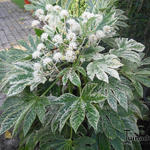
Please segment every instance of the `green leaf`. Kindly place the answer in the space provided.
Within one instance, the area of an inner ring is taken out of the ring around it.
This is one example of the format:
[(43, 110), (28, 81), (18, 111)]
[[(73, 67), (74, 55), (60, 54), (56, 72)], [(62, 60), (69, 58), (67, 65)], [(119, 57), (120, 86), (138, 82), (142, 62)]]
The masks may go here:
[(62, 110), (58, 112), (61, 114), (60, 120), (59, 118), (60, 121), (58, 122), (60, 122), (59, 127), (59, 131), (61, 132), (66, 122), (69, 118), (71, 115), (72, 108), (67, 105), (64, 106), (60, 109)]
[(142, 75), (138, 75), (136, 76), (135, 77), (136, 81), (137, 80), (142, 84), (147, 87), (150, 87), (150, 78)]
[(63, 85), (65, 86), (66, 85), (68, 81), (68, 77), (67, 74), (64, 74), (64, 75), (62, 79)]
[(74, 108), (70, 118), (70, 123), (75, 132), (77, 132), (78, 129), (81, 124), (84, 120), (85, 116), (85, 105), (83, 101), (79, 101)]
[(143, 119), (141, 111), (138, 106), (134, 105), (136, 104), (131, 103), (129, 106), (130, 110), (137, 116), (141, 119)]
[(11, 135), (14, 135), (17, 131), (24, 118), (24, 116), (25, 116), (27, 112), (30, 108), (32, 105), (32, 103), (30, 104), (24, 108), (24, 109), (18, 118), (16, 122), (13, 130), (13, 134)]
[(24, 105), (23, 103), (19, 103), (15, 104), (7, 108), (0, 116), (0, 125), (7, 117), (8, 116), (14, 112), (18, 111), (23, 109), (24, 108), (23, 104)]
[(35, 52), (37, 49), (36, 45), (32, 36), (29, 36), (29, 40), (30, 44), (34, 50)]
[(114, 96), (122, 107), (127, 111), (128, 109), (128, 103), (126, 93), (123, 91), (121, 91), (117, 89), (113, 89), (114, 95)]
[(123, 122), (120, 117), (116, 112), (111, 111), (107, 112), (109, 113), (105, 112), (109, 118), (109, 119), (111, 123), (114, 128), (122, 133), (124, 133), (125, 127)]
[(35, 30), (36, 35), (40, 37), (44, 32), (45, 31), (37, 28), (33, 29)]
[(105, 99), (106, 101), (106, 96), (103, 95), (99, 93), (94, 93), (90, 95), (86, 100), (87, 103), (89, 101), (91, 103), (99, 103), (104, 101)]
[(77, 68), (76, 66), (76, 70), (79, 72), (84, 76), (86, 76), (86, 72), (83, 67), (78, 66)]
[(74, 86), (80, 87), (81, 86), (81, 82), (79, 76), (74, 72), (76, 71), (70, 71), (70, 74), (69, 72), (68, 77), (72, 84), (76, 85)]
[(118, 49), (114, 49), (110, 51), (110, 53), (115, 55), (119, 57), (121, 57), (125, 59), (133, 62), (140, 63), (141, 59), (139, 54), (138, 53), (138, 52), (142, 52), (144, 49), (145, 48), (143, 44), (139, 43), (132, 39), (128, 40), (127, 38), (116, 38), (115, 41), (117, 48)]
[(139, 82), (135, 81), (133, 84), (138, 94), (142, 97), (143, 97), (143, 88), (141, 84)]
[(109, 82), (108, 79), (108, 75), (105, 73), (107, 73), (111, 76), (119, 80), (120, 80), (119, 74), (116, 69), (122, 66), (122, 65), (119, 60), (117, 56), (110, 54), (106, 55), (101, 55), (101, 57), (96, 58), (96, 61), (92, 62), (87, 65), (87, 73), (90, 79), (93, 80), (95, 76), (100, 80), (101, 80), (107, 83)]
[(53, 104), (53, 103), (56, 104), (62, 104), (73, 103), (73, 102), (78, 100), (78, 97), (74, 96), (75, 95), (68, 93), (66, 93), (62, 95), (56, 99), (50, 102)]
[(150, 57), (145, 58), (142, 62), (142, 65), (149, 65), (150, 63)]
[(76, 149), (79, 150), (92, 150), (92, 145), (95, 145), (96, 143), (95, 139), (91, 137), (85, 136), (81, 137), (80, 137), (74, 140), (75, 144), (76, 142), (75, 149), (76, 150)]
[(28, 50), (32, 52), (33, 52), (33, 50), (25, 41), (21, 40), (20, 42), (19, 40), (19, 44), (23, 47), (27, 49), (25, 50)]
[(11, 106), (16, 105), (22, 104), (24, 101), (23, 100), (19, 100), (21, 99), (17, 97), (8, 97), (4, 102), (2, 106), (3, 110), (5, 110), (5, 111), (11, 107)]
[(9, 97), (12, 96), (16, 95), (22, 92), (26, 86), (27, 82), (25, 80), (25, 82), (11, 86), (9, 89), (7, 94)]
[(60, 130), (60, 133), (63, 128), (66, 122), (69, 118), (73, 109), (74, 109), (78, 102), (79, 98), (69, 93), (65, 93), (67, 94), (64, 94), (55, 100), (54, 100), (50, 103), (55, 104), (61, 104), (64, 106), (60, 107), (60, 108), (57, 113), (53, 120), (52, 119), (51, 127), (53, 132), (55, 132), (59, 124), (59, 132)]
[(22, 113), (22, 109), (18, 110), (15, 111), (17, 112), (13, 112), (6, 117), (1, 124), (0, 132), (0, 136), (1, 135), (11, 128), (12, 127), (14, 126), (18, 118), (21, 114)]
[(97, 103), (101, 102), (107, 98), (103, 95), (99, 93), (95, 92), (94, 91), (95, 87), (96, 89), (97, 84), (95, 83), (87, 83), (83, 89), (82, 92), (81, 97), (85, 102), (90, 103)]
[(26, 135), (30, 129), (36, 117), (36, 113), (34, 109), (32, 108), (26, 115), (24, 121), (23, 129), (24, 135), (25, 137)]
[(99, 121), (99, 116), (100, 118), (98, 110), (91, 104), (87, 104), (86, 107), (86, 116), (90, 125), (96, 130), (97, 130), (97, 126)]
[(94, 83), (87, 83), (84, 87), (82, 91), (81, 98), (82, 96), (82, 99), (86, 101), (88, 99), (89, 95), (91, 95), (96, 87), (98, 85)]
[(134, 116), (129, 116), (121, 119), (125, 122), (124, 123), (126, 128), (131, 131), (137, 134), (139, 134), (139, 129), (137, 125), (137, 122), (135, 118), (132, 117)]
[(134, 149), (135, 150), (142, 150), (142, 147), (139, 141), (134, 141), (132, 142)]
[(44, 124), (45, 120), (45, 116), (46, 110), (44, 105), (39, 103), (37, 105), (36, 103), (35, 110), (37, 115), (41, 123)]
[(101, 134), (97, 136), (98, 148), (98, 149), (103, 150), (111, 150), (111, 146), (109, 140), (104, 134)]
[(106, 73), (101, 69), (103, 68), (100, 68), (100, 64), (96, 62), (92, 62), (88, 64), (87, 69), (87, 73), (90, 79), (93, 80), (96, 74), (96, 77), (100, 80), (104, 81), (108, 83), (108, 77)]
[(109, 94), (107, 99), (108, 103), (113, 110), (117, 112), (117, 101), (114, 96), (112, 92), (110, 91), (109, 90)]
[(111, 143), (114, 149), (115, 150), (124, 150), (124, 146), (122, 141), (118, 138), (116, 138), (112, 140)]
[(104, 132), (107, 137), (107, 138), (111, 139), (115, 139), (116, 137), (116, 131), (112, 126), (109, 121), (106, 117), (102, 117), (102, 119), (103, 123), (102, 121), (103, 130)]

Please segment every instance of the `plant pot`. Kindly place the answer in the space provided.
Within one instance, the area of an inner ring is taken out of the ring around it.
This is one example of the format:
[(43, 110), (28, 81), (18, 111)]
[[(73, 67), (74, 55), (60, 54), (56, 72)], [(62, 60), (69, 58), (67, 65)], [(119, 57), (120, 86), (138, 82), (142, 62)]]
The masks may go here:
[(27, 4), (31, 4), (28, 0), (24, 0), (24, 3)]

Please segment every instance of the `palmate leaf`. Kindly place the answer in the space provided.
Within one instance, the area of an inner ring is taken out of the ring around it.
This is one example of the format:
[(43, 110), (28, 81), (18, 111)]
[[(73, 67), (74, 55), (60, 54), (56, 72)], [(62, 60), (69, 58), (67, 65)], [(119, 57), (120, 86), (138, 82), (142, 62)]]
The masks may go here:
[(84, 121), (85, 117), (86, 116), (90, 125), (96, 130), (97, 130), (97, 126), (99, 118), (99, 113), (97, 109), (94, 105), (100, 103), (100, 102), (105, 100), (107, 98), (104, 96), (99, 94), (95, 96), (93, 95), (93, 91), (96, 86), (96, 84), (88, 84), (83, 88), (81, 97), (77, 97), (71, 94), (67, 93), (62, 95), (55, 100), (50, 103), (54, 104), (58, 104), (62, 105), (59, 110), (56, 117), (53, 120), (52, 126), (53, 130), (55, 125), (56, 128), (58, 124), (59, 128), (60, 133), (61, 132), (66, 122), (66, 121), (70, 119), (70, 124), (76, 133), (79, 127), (82, 123)]
[(26, 115), (24, 119), (24, 123), (23, 128), (24, 136), (26, 136), (26, 135), (31, 127), (31, 126), (33, 123), (36, 117), (36, 114), (34, 109), (32, 110), (30, 110)]
[(128, 106), (128, 99), (127, 95), (130, 96), (132, 96), (132, 92), (130, 88), (122, 81), (124, 80), (120, 81), (113, 79), (115, 78), (110, 78), (110, 82), (109, 84), (105, 83), (100, 85), (99, 88), (100, 88), (100, 92), (106, 96), (107, 96), (107, 101), (111, 108), (115, 111), (117, 111), (117, 103), (119, 103), (127, 112)]
[(102, 121), (103, 130), (105, 134), (107, 137), (107, 138), (111, 139), (115, 139), (117, 135), (116, 136), (116, 131), (109, 122), (108, 118), (103, 116), (102, 120), (103, 122)]
[(139, 43), (134, 40), (130, 39), (132, 40), (128, 40), (127, 38), (117, 38), (115, 39), (116, 47), (117, 48), (112, 49), (110, 52), (110, 53), (122, 58), (123, 58), (132, 62), (140, 63), (141, 59), (139, 53), (142, 52), (143, 52), (144, 48), (145, 48), (143, 44)]
[(106, 134), (99, 134), (97, 139), (98, 147), (102, 150), (111, 150), (111, 145), (108, 138), (104, 135)]
[(100, 116), (98, 110), (91, 104), (87, 104), (86, 109), (86, 116), (90, 125), (96, 130), (97, 130), (97, 126), (99, 121)]
[(28, 55), (25, 51), (17, 49), (11, 49), (8, 51), (0, 51), (0, 81), (4, 80), (4, 78), (10, 74), (12, 74), (12, 73), (14, 70), (14, 66), (13, 64), (22, 59), (28, 56)]
[(81, 94), (81, 98), (87, 103), (99, 103), (105, 100), (107, 98), (105, 96), (99, 93), (95, 92), (94, 91), (95, 87), (96, 89), (97, 84), (95, 83), (87, 83), (85, 87), (83, 89)]
[[(0, 134), (2, 134), (6, 131), (10, 129), (10, 128), (14, 126), (13, 134), (15, 134), (23, 121), (24, 121), (23, 130), (24, 130), (24, 134), (26, 135), (30, 128), (32, 124), (35, 119), (35, 118), (37, 115), (40, 119), (39, 114), (42, 118), (42, 123), (44, 120), (44, 118), (45, 114), (40, 114), (35, 111), (35, 107), (38, 106), (40, 100), (41, 101), (43, 102), (43, 107), (46, 107), (47, 103), (48, 105), (47, 99), (40, 97), (42, 98), (39, 98), (33, 95), (28, 94), (28, 97), (27, 94), (17, 98), (20, 100), (15, 102), (17, 103), (12, 104), (9, 108), (4, 111), (4, 112), (0, 117), (0, 122), (1, 126), (0, 130)], [(11, 101), (13, 101), (14, 97), (9, 97), (8, 99), (9, 103)], [(42, 112), (41, 107), (38, 107), (39, 110), (37, 111)], [(6, 106), (7, 104), (8, 103), (6, 99)], [(5, 107), (5, 102), (4, 105)]]
[[(143, 86), (150, 87), (150, 72), (149, 68), (145, 68), (145, 69), (139, 67), (139, 65), (135, 65), (135, 64), (132, 63), (128, 64), (130, 63), (125, 63), (125, 65), (122, 69), (123, 73), (132, 83), (132, 84), (139, 95), (139, 96), (143, 97)], [(134, 65), (134, 68), (128, 67), (129, 65), (133, 66)]]
[(97, 60), (97, 61), (92, 62), (88, 64), (87, 69), (87, 73), (90, 79), (93, 80), (95, 76), (100, 80), (104, 81), (108, 83), (109, 82), (107, 73), (111, 76), (119, 80), (120, 80), (119, 73), (114, 69), (116, 69), (122, 66), (122, 65), (119, 61), (117, 57), (114, 55), (104, 55), (106, 56), (102, 56), (102, 58)]
[[(29, 63), (27, 60), (29, 60), (32, 58), (31, 56), (33, 52), (37, 50), (37, 46), (39, 42), (38, 39), (34, 40), (30, 35), (29, 38), (29, 44), (23, 41), (20, 41), (20, 44), (27, 49), (26, 50), (26, 51), (19, 49), (11, 49), (8, 51), (1, 51), (0, 54), (0, 82), (1, 82), (0, 86), (0, 90), (4, 91), (5, 94), (6, 92), (8, 96), (16, 95), (17, 94), (22, 92), (26, 86), (32, 85), (31, 88), (32, 91), (39, 83), (35, 82), (33, 75), (33, 66), (30, 61)], [(45, 81), (43, 80), (47, 80), (43, 77), (41, 79), (43, 83)], [(23, 61), (25, 62), (22, 62)]]
[(93, 147), (91, 146), (96, 144), (96, 140), (94, 138), (86, 136), (82, 136), (84, 137), (80, 137), (74, 140), (75, 144), (76, 142), (75, 149), (76, 150), (94, 150), (91, 148)]
[(112, 123), (113, 128), (114, 128), (119, 131), (119, 132), (124, 133), (125, 127), (125, 126), (123, 122), (118, 114), (112, 111), (106, 112), (105, 110), (104, 112), (107, 116), (109, 118), (111, 125)]
[(77, 132), (77, 130), (81, 124), (84, 120), (85, 116), (85, 103), (81, 100), (82, 101), (79, 100), (77, 104), (75, 106), (75, 108), (74, 108), (70, 118), (70, 123), (75, 132)]
[[(7, 130), (5, 129), (9, 129), (13, 126), (14, 126), (13, 133), (13, 135), (16, 133), (25, 115), (32, 105), (32, 103), (31, 103), (27, 105), (24, 104), (24, 106), (21, 106), (19, 105), (17, 110), (17, 105), (15, 105), (15, 110), (12, 109), (13, 107), (14, 106), (10, 107), (11, 112), (9, 112), (9, 110), (3, 113), (5, 114), (3, 115), (7, 114), (7, 115), (5, 119), (4, 118), (1, 124), (1, 130), (0, 134), (1, 134)], [(3, 116), (2, 114), (1, 118)]]
[(33, 72), (34, 74), (33, 65), (31, 63), (27, 62), (18, 62), (14, 64), (14, 69), (13, 67), (14, 71), (13, 74), (11, 74), (7, 77), (4, 85), (3, 86), (3, 82), (1, 86), (3, 87), (3, 88), (8, 86), (7, 83), (8, 85), (9, 83), (9, 88), (7, 92), (6, 90), (7, 96), (12, 96), (20, 93), (24, 90), (26, 86), (31, 86), (31, 88), (29, 89), (33, 90), (32, 87), (35, 83), (37, 87), (40, 83), (44, 83), (46, 80), (46, 78), (41, 76), (41, 80), (38, 81), (34, 80), (34, 77)]
[[(76, 68), (66, 68), (65, 70), (61, 71), (59, 75), (57, 76), (63, 76), (62, 79), (63, 85), (66, 85), (68, 81), (69, 79), (71, 83), (76, 86), (79, 87), (81, 86), (81, 81), (79, 77), (75, 71), (78, 69)], [(80, 69), (80, 73), (82, 70), (82, 74), (85, 74), (85, 72), (83, 72), (83, 68), (81, 71), (81, 68), (77, 68)]]
[(111, 145), (113, 146), (114, 150), (124, 150), (124, 146), (122, 142), (119, 138), (116, 138), (111, 141)]
[(105, 50), (105, 48), (100, 46), (95, 47), (91, 46), (90, 47), (83, 49), (82, 53), (80, 57), (85, 59), (89, 61), (93, 59), (96, 55), (96, 54)]

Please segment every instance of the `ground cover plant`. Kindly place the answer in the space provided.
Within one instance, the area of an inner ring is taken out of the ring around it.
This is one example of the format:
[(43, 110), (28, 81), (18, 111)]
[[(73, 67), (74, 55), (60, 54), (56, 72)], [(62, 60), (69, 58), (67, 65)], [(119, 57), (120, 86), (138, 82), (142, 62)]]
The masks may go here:
[(33, 150), (36, 148), (42, 150), (131, 150), (141, 149), (139, 141), (127, 141), (126, 136), (126, 130), (129, 130), (128, 135), (132, 137), (139, 134), (139, 129), (137, 125), (138, 118), (145, 119), (148, 108), (141, 100), (143, 96), (143, 86), (150, 87), (150, 69), (146, 66), (150, 64), (150, 58), (144, 58), (144, 45), (132, 39), (120, 37), (118, 33), (120, 27), (127, 27), (125, 21), (127, 18), (122, 11), (116, 8), (114, 4), (117, 0), (90, 0), (84, 1), (58, 0), (57, 2), (52, 0), (31, 0), (32, 4), (25, 6), (27, 10), (34, 10), (34, 14), (37, 20), (33, 21), (32, 25), (35, 29), (37, 35), (36, 38), (29, 36), (29, 43), (20, 40), (20, 44), (27, 50), (14, 49), (0, 52), (0, 89), (8, 96), (3, 106), (4, 113), (0, 116), (0, 134), (4, 133), (8, 130), (13, 127), (13, 135), (19, 135), (20, 139), (20, 150)]

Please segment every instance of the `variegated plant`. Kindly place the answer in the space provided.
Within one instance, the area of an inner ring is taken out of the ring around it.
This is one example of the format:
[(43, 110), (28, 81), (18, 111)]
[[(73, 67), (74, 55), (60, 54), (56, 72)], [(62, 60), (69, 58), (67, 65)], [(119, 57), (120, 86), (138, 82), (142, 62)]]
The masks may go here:
[[(119, 10), (114, 7), (115, 0), (85, 0), (80, 1), (66, 0), (59, 0), (56, 2), (52, 0), (31, 0), (32, 4), (25, 7), (28, 9), (35, 9), (34, 15), (38, 19), (32, 22), (32, 26), (38, 26), (40, 23), (40, 28), (35, 29), (37, 35), (36, 38), (29, 36), (29, 42), (20, 41), (20, 45), (27, 50), (13, 49), (0, 52), (0, 90), (4, 92), (8, 97), (2, 107), (4, 111), (0, 118), (0, 134), (1, 134), (13, 127), (13, 135), (20, 134), (21, 141), (19, 150), (33, 150), (36, 148), (43, 150), (121, 150), (141, 148), (139, 143), (134, 141), (128, 145), (124, 143), (126, 140), (126, 130), (130, 130), (130, 136), (134, 136), (139, 133), (137, 122), (138, 118), (145, 118), (146, 110), (149, 110), (140, 99), (143, 97), (143, 86), (150, 87), (150, 70), (148, 67), (150, 64), (150, 58), (144, 58), (144, 45), (132, 39), (121, 38), (118, 33), (119, 28), (128, 26), (123, 21), (127, 19), (123, 14), (123, 11)], [(80, 7), (81, 2), (84, 7)]]

